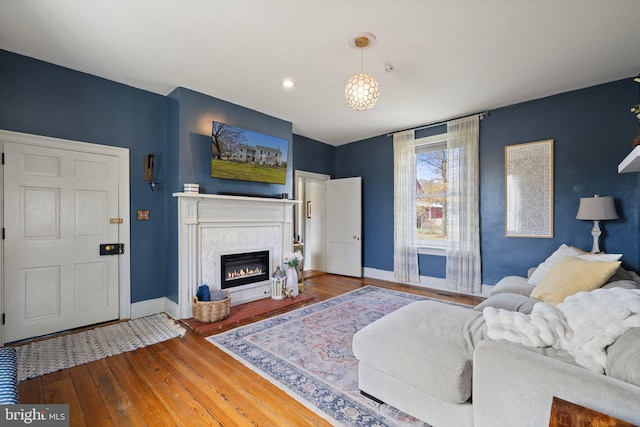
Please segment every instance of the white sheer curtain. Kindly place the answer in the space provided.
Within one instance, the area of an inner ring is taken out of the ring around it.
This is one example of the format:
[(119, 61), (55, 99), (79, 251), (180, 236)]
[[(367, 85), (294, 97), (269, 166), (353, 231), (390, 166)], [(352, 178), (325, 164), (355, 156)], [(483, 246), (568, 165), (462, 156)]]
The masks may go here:
[(479, 223), (479, 168), (478, 164), (479, 128), (479, 115), (447, 122), (447, 197), (446, 219), (447, 235), (446, 262), (446, 281), (448, 287), (459, 292), (470, 293), (481, 293), (481, 269)]
[(398, 281), (407, 283), (414, 282), (419, 282), (419, 275), (416, 230), (416, 200), (415, 196), (416, 186), (416, 170), (415, 141), (414, 130), (394, 134), (394, 269), (394, 276)]

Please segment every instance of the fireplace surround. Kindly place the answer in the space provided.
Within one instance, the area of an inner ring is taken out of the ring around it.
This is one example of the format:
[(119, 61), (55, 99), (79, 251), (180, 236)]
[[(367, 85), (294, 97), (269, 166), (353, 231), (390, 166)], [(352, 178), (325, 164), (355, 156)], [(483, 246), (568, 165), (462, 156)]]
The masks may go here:
[(276, 266), (282, 264), (283, 255), (293, 250), (293, 206), (300, 202), (294, 200), (194, 193), (173, 193), (178, 200), (178, 317), (183, 318), (192, 318), (192, 300), (199, 285), (206, 283), (213, 289), (222, 289), (222, 258), (230, 255), (259, 252), (268, 254), (267, 271), (262, 273), (259, 280), (227, 288), (231, 295), (231, 306), (271, 296), (270, 277)]

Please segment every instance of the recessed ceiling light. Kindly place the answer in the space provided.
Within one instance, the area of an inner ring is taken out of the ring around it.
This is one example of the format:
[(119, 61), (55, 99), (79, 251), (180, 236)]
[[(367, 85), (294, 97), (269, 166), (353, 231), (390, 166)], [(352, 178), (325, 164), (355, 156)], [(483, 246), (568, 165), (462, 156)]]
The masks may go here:
[(281, 82), (282, 86), (286, 88), (292, 88), (295, 86), (294, 82), (290, 79), (286, 79)]

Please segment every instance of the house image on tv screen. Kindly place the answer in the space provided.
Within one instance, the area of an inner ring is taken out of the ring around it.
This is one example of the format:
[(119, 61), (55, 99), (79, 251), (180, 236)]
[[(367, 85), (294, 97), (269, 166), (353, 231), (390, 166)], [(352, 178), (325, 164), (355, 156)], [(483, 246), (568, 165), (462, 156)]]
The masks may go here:
[(242, 162), (250, 162), (262, 165), (278, 166), (283, 163), (283, 158), (282, 151), (277, 147), (269, 147), (257, 145), (258, 146), (252, 146), (241, 144), (236, 147), (236, 153), (235, 153), (237, 161)]
[(230, 179), (279, 184), (285, 184), (286, 178), (289, 140), (261, 133), (214, 121), (212, 125), (211, 154), (211, 177), (216, 178)]

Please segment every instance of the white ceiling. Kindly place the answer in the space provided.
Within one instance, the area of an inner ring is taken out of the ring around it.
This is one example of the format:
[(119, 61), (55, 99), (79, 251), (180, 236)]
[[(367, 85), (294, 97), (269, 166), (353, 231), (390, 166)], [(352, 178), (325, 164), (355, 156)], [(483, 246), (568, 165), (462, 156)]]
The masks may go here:
[[(640, 0), (225, 0), (1, 0), (0, 5), (0, 48), (165, 95), (179, 85), (292, 122), (294, 133), (336, 146), (381, 134), (633, 76), (640, 72)], [(378, 78), (381, 93), (377, 105), (368, 112), (354, 112), (344, 102), (344, 86), (349, 78), (360, 71), (360, 52), (348, 46), (353, 35), (367, 31), (378, 37), (376, 45), (364, 51), (364, 70)], [(284, 78), (292, 78), (297, 86), (287, 91), (279, 85)], [(386, 63), (394, 66), (393, 72), (385, 72)]]

